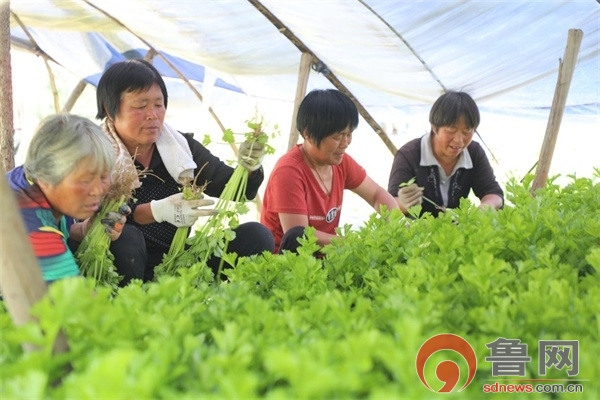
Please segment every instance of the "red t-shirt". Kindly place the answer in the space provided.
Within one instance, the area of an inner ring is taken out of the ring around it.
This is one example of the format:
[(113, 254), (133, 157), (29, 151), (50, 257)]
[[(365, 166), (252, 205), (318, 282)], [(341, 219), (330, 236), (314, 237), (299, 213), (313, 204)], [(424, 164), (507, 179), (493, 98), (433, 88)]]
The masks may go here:
[(320, 231), (333, 234), (339, 223), (343, 199), (343, 189), (353, 189), (359, 186), (366, 177), (366, 171), (352, 158), (346, 153), (341, 163), (333, 166), (333, 175), (331, 195), (327, 195), (322, 188), (309, 167), (305, 162), (299, 147), (301, 145), (297, 145), (279, 159), (270, 175), (264, 194), (261, 216), (261, 223), (268, 227), (275, 236), (275, 251), (278, 251), (283, 234), (279, 213), (307, 215), (309, 225)]

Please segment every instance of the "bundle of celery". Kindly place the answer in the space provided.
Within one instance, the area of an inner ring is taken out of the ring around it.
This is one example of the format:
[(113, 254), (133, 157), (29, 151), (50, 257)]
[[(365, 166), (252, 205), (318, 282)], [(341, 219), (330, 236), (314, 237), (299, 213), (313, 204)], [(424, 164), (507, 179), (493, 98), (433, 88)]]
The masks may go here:
[[(187, 241), (189, 248), (185, 251), (181, 251), (170, 260), (168, 273), (173, 273), (180, 267), (189, 267), (198, 262), (205, 263), (213, 255), (226, 260), (230, 265), (235, 262), (236, 255), (227, 255), (227, 247), (229, 242), (235, 238), (234, 230), (239, 224), (238, 215), (247, 213), (249, 209), (245, 202), (245, 195), (249, 173), (246, 168), (238, 164), (220, 196), (215, 207), (219, 212), (208, 219)], [(247, 125), (250, 131), (244, 134), (244, 138), (252, 147), (259, 144), (265, 146), (267, 155), (274, 153), (274, 149), (267, 144), (268, 136), (263, 130), (263, 123), (262, 119), (258, 122), (248, 120)], [(226, 130), (222, 139), (229, 143), (235, 143), (234, 134), (231, 130)], [(163, 269), (161, 272), (168, 272)]]
[(111, 240), (105, 231), (105, 227), (101, 222), (102, 216), (111, 211), (118, 211), (120, 207), (124, 205), (124, 195), (121, 199), (104, 201), (98, 213), (91, 224), (90, 228), (86, 234), (75, 254), (81, 272), (84, 276), (95, 279), (97, 285), (110, 286), (116, 288), (121, 278), (118, 274), (113, 263), (114, 257), (109, 249)]
[(110, 236), (105, 232), (106, 227), (102, 223), (102, 219), (109, 211), (124, 214), (122, 207), (127, 207), (127, 203), (132, 197), (132, 191), (138, 179), (137, 171), (127, 168), (124, 163), (117, 162), (113, 170), (111, 186), (92, 222), (90, 227), (75, 254), (81, 272), (84, 276), (95, 279), (96, 285), (109, 286), (116, 290), (118, 284), (122, 278), (116, 271), (114, 264), (114, 257), (109, 249), (111, 241)]
[[(155, 274), (159, 275), (166, 274), (173, 274), (177, 268), (176, 263), (178, 260), (180, 263), (182, 258), (186, 258), (185, 249), (186, 241), (189, 235), (190, 228), (186, 227), (178, 227), (171, 243), (168, 253), (164, 255), (161, 263), (155, 267)], [(190, 179), (185, 179), (182, 181), (183, 187), (182, 191), (184, 200), (202, 199), (204, 195), (203, 194), (208, 182), (206, 182), (199, 187), (196, 182), (199, 175), (206, 164), (199, 170), (199, 171), (193, 181)]]

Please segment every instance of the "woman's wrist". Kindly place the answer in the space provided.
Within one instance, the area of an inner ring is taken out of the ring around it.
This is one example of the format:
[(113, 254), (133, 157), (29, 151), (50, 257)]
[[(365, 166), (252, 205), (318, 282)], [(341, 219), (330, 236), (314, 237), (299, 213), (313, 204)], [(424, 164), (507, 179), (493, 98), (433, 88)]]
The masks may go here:
[(87, 220), (84, 221), (75, 223), (71, 226), (69, 233), (71, 238), (75, 240), (76, 241), (81, 242), (85, 236), (87, 232)]

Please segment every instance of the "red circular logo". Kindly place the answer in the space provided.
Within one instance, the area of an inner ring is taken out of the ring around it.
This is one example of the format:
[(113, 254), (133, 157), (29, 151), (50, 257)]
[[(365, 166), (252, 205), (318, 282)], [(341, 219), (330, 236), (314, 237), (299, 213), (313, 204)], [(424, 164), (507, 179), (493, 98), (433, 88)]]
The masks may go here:
[[(468, 377), (463, 387), (458, 390), (459, 392), (465, 389), (472, 381), (475, 375), (477, 366), (477, 359), (474, 351), (471, 345), (463, 338), (455, 334), (443, 333), (434, 336), (428, 339), (421, 347), (416, 357), (416, 369), (420, 380), (428, 389), (435, 392), (426, 381), (424, 374), (425, 365), (430, 356), (439, 351), (444, 350), (453, 350), (462, 356), (466, 361), (468, 368)], [(436, 392), (441, 393), (448, 393), (452, 391), (458, 383), (460, 375), (460, 369), (454, 361), (446, 360), (438, 364), (435, 371), (438, 379), (444, 383), (443, 387)]]

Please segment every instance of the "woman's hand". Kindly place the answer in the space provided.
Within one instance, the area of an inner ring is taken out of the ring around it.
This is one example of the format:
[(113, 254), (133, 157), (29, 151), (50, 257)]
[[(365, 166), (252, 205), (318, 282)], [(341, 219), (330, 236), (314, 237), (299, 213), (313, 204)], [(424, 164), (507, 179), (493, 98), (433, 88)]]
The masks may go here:
[(119, 208), (118, 212), (109, 212), (105, 214), (104, 218), (102, 218), (101, 222), (105, 227), (105, 231), (112, 241), (114, 241), (118, 239), (126, 222), (126, 216), (131, 213), (131, 208), (125, 204)]
[(481, 203), (479, 207), (481, 209), (492, 209), (497, 210), (502, 208), (504, 204), (503, 198), (495, 194), (490, 194), (483, 196), (481, 199)]
[(218, 213), (218, 210), (211, 208), (203, 208), (214, 204), (214, 200), (205, 199), (187, 200), (183, 199), (183, 193), (177, 193), (166, 198), (158, 200), (151, 200), (150, 205), (153, 218), (157, 222), (167, 222), (177, 227), (189, 227), (193, 225), (200, 216), (210, 216)]
[(238, 160), (239, 164), (246, 168), (250, 172), (255, 171), (261, 167), (266, 151), (266, 146), (262, 143), (256, 141), (250, 142), (246, 141), (240, 144), (239, 151), (239, 155)]
[(412, 184), (399, 188), (398, 197), (400, 203), (407, 210), (412, 207), (418, 205), (422, 203), (423, 188), (416, 185), (416, 183), (412, 183)]

